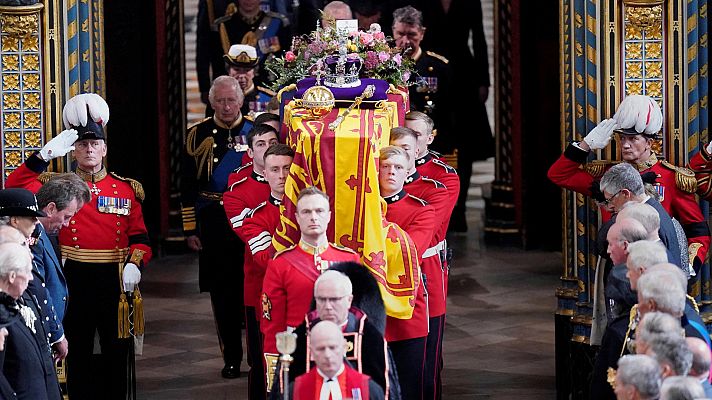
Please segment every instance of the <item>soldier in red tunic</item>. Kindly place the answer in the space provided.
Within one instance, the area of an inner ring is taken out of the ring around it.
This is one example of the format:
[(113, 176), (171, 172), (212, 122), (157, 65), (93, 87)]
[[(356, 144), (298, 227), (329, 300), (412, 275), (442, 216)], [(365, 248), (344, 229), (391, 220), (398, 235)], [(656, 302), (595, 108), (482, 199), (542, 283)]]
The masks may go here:
[(434, 237), (429, 248), (422, 251), (422, 270), (425, 276), (424, 280), (428, 298), (429, 320), (429, 329), (426, 356), (426, 366), (424, 384), (424, 394), (430, 399), (433, 390), (437, 393), (439, 386), (439, 372), (442, 367), (441, 355), (442, 341), (444, 330), (446, 307), (447, 268), (445, 262), (447, 251), (445, 238), (446, 232), (444, 221), (449, 220), (452, 210), (448, 190), (441, 182), (421, 176), (416, 168), (415, 163), (417, 148), (417, 133), (410, 128), (393, 128), (391, 132), (391, 144), (400, 147), (406, 151), (410, 158), (408, 169), (410, 175), (406, 178), (404, 188), (409, 194), (424, 200), (435, 209), (435, 224)]
[[(59, 240), (68, 289), (72, 294), (65, 319), (65, 335), (72, 344), (68, 359), (68, 389), (73, 399), (126, 398), (128, 352), (131, 339), (118, 339), (117, 303), (124, 291), (132, 292), (141, 279), (140, 268), (144, 267), (152, 255), (141, 207), (144, 193), (141, 183), (107, 172), (102, 163), (107, 151), (102, 124), (108, 123), (108, 105), (96, 94), (82, 94), (69, 100), (63, 111), (65, 125), (75, 129), (62, 132), (9, 176), (6, 182), (7, 187), (24, 187), (36, 192), (52, 173), (43, 173), (51, 159), (62, 156), (73, 149), (77, 164), (75, 173), (86, 181), (93, 195), (91, 201), (83, 206), (59, 233)], [(95, 331), (99, 334), (104, 369), (98, 372), (92, 361)], [(96, 376), (104, 377), (107, 382), (95, 383)], [(95, 387), (102, 387), (102, 393), (91, 393)]]
[[(613, 133), (619, 133), (622, 160), (635, 166), (644, 178), (649, 177), (655, 180), (643, 179), (651, 183), (659, 196), (658, 200), (669, 214), (680, 222), (687, 236), (689, 259), (695, 271), (699, 272), (700, 267), (706, 258), (710, 243), (710, 231), (694, 195), (697, 189), (697, 184), (694, 173), (686, 168), (677, 167), (657, 157), (651, 148), (653, 140), (659, 132), (662, 125), (662, 114), (656, 101), (646, 96), (632, 95), (624, 99), (613, 118), (601, 121), (582, 141), (570, 144), (562, 156), (549, 168), (548, 178), (561, 187), (591, 196), (598, 201), (604, 201), (598, 183), (603, 174), (614, 163), (608, 162), (587, 162), (589, 152), (605, 148), (610, 141)], [(603, 213), (607, 221), (608, 215)]]
[(384, 391), (367, 375), (362, 374), (344, 363), (347, 347), (346, 341), (342, 334), (341, 328), (331, 321), (324, 320), (318, 323), (311, 328), (309, 335), (309, 345), (316, 367), (296, 379), (290, 398), (295, 400), (332, 399), (348, 399), (377, 400), (384, 399)]
[(264, 154), (264, 178), (269, 184), (270, 193), (264, 197), (268, 199), (255, 207), (247, 214), (241, 227), (237, 230), (246, 245), (244, 269), (245, 279), (244, 283), (245, 307), (249, 372), (248, 379), (248, 399), (259, 399), (264, 398), (266, 385), (262, 361), (262, 337), (259, 326), (260, 315), (256, 311), (260, 303), (260, 299), (264, 277), (268, 262), (275, 253), (272, 243), (272, 235), (278, 227), (280, 218), (280, 207), (284, 191), (285, 184), (294, 155), (294, 151), (288, 146), (284, 144), (274, 144)]
[[(428, 308), (431, 284), (429, 278), (433, 271), (441, 273), (439, 257), (429, 257), (422, 259), (424, 252), (431, 247), (435, 239), (435, 234), (439, 227), (435, 211), (427, 202), (408, 193), (403, 187), (408, 171), (410, 160), (408, 153), (400, 147), (389, 146), (381, 149), (379, 168), (380, 192), (387, 204), (386, 220), (397, 223), (415, 242), (424, 276), (422, 280), (425, 284), (420, 287), (416, 296), (414, 312), (410, 319), (400, 319), (387, 317), (386, 326), (386, 337), (393, 353), (404, 398), (419, 398), (423, 395), (425, 386), (433, 386), (424, 375), (429, 356), (436, 357), (437, 346), (433, 347), (432, 354), (427, 354), (428, 327), (429, 321)], [(437, 291), (439, 295), (443, 295), (443, 291)], [(435, 317), (442, 319), (442, 315)]]
[(297, 201), (296, 218), (301, 234), (299, 243), (278, 253), (269, 261), (263, 284), (261, 330), (264, 335), (264, 356), (267, 367), (268, 388), (272, 387), (269, 378), (273, 375), (278, 355), (276, 347), (275, 335), (280, 332), (293, 329), (302, 323), (312, 300), (314, 283), (320, 274), (334, 262), (345, 261), (359, 262), (359, 256), (352, 250), (329, 243), (326, 234), (327, 227), (331, 218), (328, 196), (315, 187), (307, 187), (300, 192)]

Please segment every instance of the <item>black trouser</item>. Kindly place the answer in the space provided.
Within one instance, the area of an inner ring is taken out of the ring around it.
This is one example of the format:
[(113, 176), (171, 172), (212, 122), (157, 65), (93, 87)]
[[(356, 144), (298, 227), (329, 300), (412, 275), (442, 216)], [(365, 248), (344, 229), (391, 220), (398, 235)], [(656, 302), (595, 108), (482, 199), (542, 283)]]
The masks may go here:
[(241, 336), (241, 319), (242, 299), (237, 301), (233, 292), (228, 288), (221, 286), (210, 291), (210, 295), (214, 318), (216, 325), (219, 343), (222, 353), (225, 365), (233, 365), (239, 369), (243, 356), (243, 352)]
[(262, 359), (263, 355), (263, 336), (260, 330), (259, 322), (256, 317), (256, 308), (251, 306), (245, 306), (246, 337), (247, 355), (247, 361), (250, 368), (248, 375), (248, 398), (251, 400), (264, 400), (266, 396), (266, 378)]
[(426, 337), (395, 341), (389, 343), (393, 356), (395, 362), (402, 394), (402, 399), (415, 400), (419, 400), (423, 398), (423, 378), (426, 348)]
[[(65, 335), (71, 347), (67, 360), (67, 376), (68, 394), (72, 400), (95, 399), (126, 399), (129, 350), (132, 339), (118, 339), (118, 304), (121, 291), (118, 264), (114, 263), (86, 263), (68, 260), (63, 268), (71, 298), (64, 321)], [(95, 332), (98, 332), (102, 355), (93, 358)]]
[(431, 317), (429, 320), (429, 333), (427, 337), (423, 385), (424, 383), (423, 398), (427, 400), (434, 399), (441, 399), (442, 395), (442, 385), (441, 374), (443, 366), (442, 348), (442, 344), (445, 321), (445, 314), (437, 317)]

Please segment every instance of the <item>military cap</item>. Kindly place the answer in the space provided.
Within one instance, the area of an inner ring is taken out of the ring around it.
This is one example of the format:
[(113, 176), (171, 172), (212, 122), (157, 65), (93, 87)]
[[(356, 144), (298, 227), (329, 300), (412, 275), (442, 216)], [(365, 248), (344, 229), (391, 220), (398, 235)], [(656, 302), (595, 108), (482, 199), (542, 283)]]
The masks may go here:
[(227, 54), (223, 56), (224, 60), (231, 66), (246, 68), (252, 68), (256, 66), (258, 62), (257, 53), (255, 47), (243, 44), (237, 44), (231, 46)]
[(73, 129), (77, 130), (78, 134), (78, 138), (77, 141), (89, 139), (98, 139), (105, 140), (105, 136), (104, 131), (101, 125), (94, 121), (93, 119), (89, 118), (85, 126), (72, 126)]

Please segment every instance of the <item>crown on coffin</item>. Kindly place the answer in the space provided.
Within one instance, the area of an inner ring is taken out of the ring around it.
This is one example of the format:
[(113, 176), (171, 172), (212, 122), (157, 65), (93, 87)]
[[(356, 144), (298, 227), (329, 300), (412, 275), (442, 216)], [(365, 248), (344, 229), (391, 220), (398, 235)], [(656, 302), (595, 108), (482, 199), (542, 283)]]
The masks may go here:
[(344, 88), (357, 87), (361, 84), (359, 76), (362, 66), (362, 62), (361, 58), (355, 55), (342, 56), (336, 55), (330, 55), (323, 61), (326, 69), (326, 75), (324, 79), (324, 84), (329, 87)]

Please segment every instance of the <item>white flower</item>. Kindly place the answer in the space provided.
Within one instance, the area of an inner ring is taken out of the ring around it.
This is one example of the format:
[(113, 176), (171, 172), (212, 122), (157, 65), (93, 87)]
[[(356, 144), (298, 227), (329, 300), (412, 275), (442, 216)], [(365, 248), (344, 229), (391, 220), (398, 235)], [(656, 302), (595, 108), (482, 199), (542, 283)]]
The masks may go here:
[(369, 28), (369, 32), (373, 33), (380, 32), (381, 32), (381, 26), (377, 23), (372, 23)]

